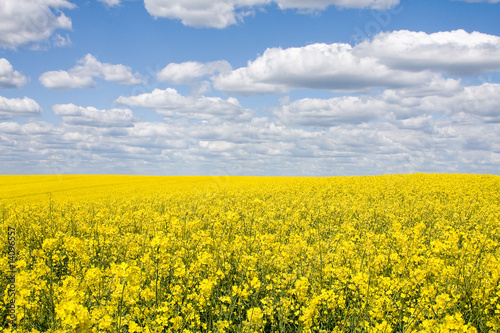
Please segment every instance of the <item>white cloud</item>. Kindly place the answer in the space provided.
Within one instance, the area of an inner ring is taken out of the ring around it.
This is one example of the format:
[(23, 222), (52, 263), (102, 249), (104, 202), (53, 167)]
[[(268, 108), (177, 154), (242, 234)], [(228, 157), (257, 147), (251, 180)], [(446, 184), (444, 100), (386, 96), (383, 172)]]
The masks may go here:
[(145, 0), (145, 9), (154, 17), (163, 17), (171, 19), (180, 19), (184, 25), (196, 27), (203, 27), (224, 28), (237, 22), (235, 10), (235, 3), (232, 1), (218, 1), (206, 0), (194, 1), (180, 0), (174, 1), (152, 0)]
[[(286, 103), (274, 110), (275, 116), (283, 123), (290, 126), (332, 127), (344, 124), (352, 124), (367, 123), (373, 121), (380, 121), (393, 123), (399, 127), (417, 129), (424, 131), (432, 130), (430, 117), (437, 115), (445, 115), (450, 117), (460, 113), (475, 117), (479, 120), (485, 122), (500, 123), (500, 101), (496, 98), (500, 93), (500, 84), (491, 84), (487, 83), (479, 86), (457, 87), (445, 94), (436, 89), (435, 93), (430, 93), (426, 95), (414, 95), (405, 90), (387, 90), (375, 96), (347, 96), (328, 99), (316, 99), (308, 98)], [(453, 80), (449, 79), (442, 83), (443, 87), (453, 86)]]
[[(182, 121), (150, 122), (135, 122), (132, 127), (121, 127), (77, 126), (65, 122), (54, 124), (31, 122), (24, 124), (9, 122), (0, 122), (0, 158), (8, 162), (0, 166), (0, 172), (29, 172), (34, 166), (42, 173), (87, 173), (97, 170), (108, 173), (148, 174), (279, 175), (323, 175), (380, 174), (400, 172), (482, 172), (497, 173), (498, 156), (492, 152), (500, 150), (500, 124), (486, 123), (479, 117), (458, 113), (450, 116), (441, 117), (421, 116), (405, 119), (398, 122), (382, 121), (363, 123), (346, 123), (326, 129), (299, 129), (276, 123), (265, 118), (254, 118), (247, 122), (229, 124), (220, 122), (188, 123)], [(484, 140), (484, 134), (488, 132), (488, 140)]]
[(101, 2), (105, 4), (110, 7), (112, 7), (120, 5), (121, 1), (122, 0), (98, 0)]
[[(415, 96), (407, 95), (404, 91), (390, 90), (386, 90), (378, 97), (384, 100), (387, 104), (392, 106), (393, 113), (396, 118), (406, 118), (424, 114), (428, 115), (441, 113), (450, 116), (463, 113), (476, 117), (482, 121), (487, 122), (500, 122), (500, 102), (497, 97), (500, 92), (500, 84), (486, 83), (478, 86), (472, 86), (462, 87), (453, 93), (443, 94), (430, 94), (422, 96)], [(387, 107), (384, 111), (391, 112)]]
[(59, 104), (52, 107), (55, 114), (63, 117), (63, 122), (68, 124), (99, 127), (128, 127), (133, 125), (135, 119), (131, 110), (127, 109), (117, 109), (103, 110), (92, 107), (83, 107), (72, 104)]
[(215, 89), (242, 94), (269, 93), (283, 92), (293, 89), (307, 88), (314, 89), (327, 89), (341, 91), (357, 91), (374, 87), (400, 87), (420, 85), (436, 77), (429, 72), (413, 73), (405, 71), (394, 70), (379, 62), (375, 57), (357, 57), (352, 47), (347, 44), (333, 43), (335, 44), (313, 44), (302, 47), (284, 49), (278, 48), (267, 49), (262, 56), (251, 62), (245, 67), (237, 69), (229, 73), (222, 73), (213, 79)]
[(27, 78), (19, 72), (14, 70), (13, 67), (8, 60), (4, 58), (0, 58), (0, 89), (13, 88), (20, 88), (26, 84)]
[(171, 63), (156, 74), (159, 81), (168, 81), (175, 84), (185, 84), (192, 83), (196, 80), (208, 75), (211, 75), (215, 73), (222, 73), (231, 71), (233, 67), (226, 61), (222, 60), (218, 61), (203, 64), (203, 63), (188, 61), (190, 62), (178, 63)]
[(87, 54), (85, 57), (79, 60), (77, 65), (68, 71), (61, 70), (57, 71), (50, 71), (42, 74), (39, 79), (44, 86), (50, 89), (56, 89), (60, 90), (76, 88), (90, 88), (96, 85), (94, 78), (97, 77), (109, 81), (129, 85), (142, 83), (143, 81), (139, 74), (133, 74), (130, 68), (121, 64), (116, 65), (99, 62), (92, 54)]
[(500, 95), (500, 84), (485, 83), (479, 86), (474, 86), (466, 87), (462, 93), (457, 96), (456, 100), (450, 102), (449, 107), (454, 109), (456, 111), (460, 111), (479, 116), (486, 121), (500, 123), (500, 102), (498, 98)]
[(229, 119), (235, 121), (241, 121), (246, 119), (250, 116), (249, 111), (243, 108), (239, 103), (237, 99), (231, 97), (226, 100), (218, 97), (194, 96), (184, 96), (178, 93), (175, 89), (169, 88), (164, 90), (156, 89), (150, 93), (141, 94), (136, 96), (128, 97), (120, 96), (115, 102), (125, 105), (153, 109), (158, 113), (167, 117), (181, 117), (191, 119)]
[(274, 1), (270, 0), (173, 0), (169, 1), (161, 0), (145, 0), (145, 7), (150, 14), (155, 17), (162, 17), (181, 20), (184, 25), (196, 27), (208, 27), (221, 29), (234, 24), (240, 21), (253, 10), (254, 6), (263, 6), (275, 3), (282, 9), (317, 10), (322, 10), (331, 5), (337, 6), (343, 8), (358, 8), (387, 9), (399, 4), (399, 0), (289, 0), (278, 0)]
[(61, 47), (71, 46), (72, 44), (71, 40), (68, 34), (65, 36), (63, 36), (59, 34), (55, 34), (52, 39), (53, 43), (54, 46)]
[(416, 72), (427, 70), (444, 73), (448, 75), (465, 76), (478, 75), (493, 71), (500, 71), (500, 37), (476, 32), (469, 33), (463, 30), (440, 32), (431, 34), (403, 30), (399, 31), (378, 34), (372, 41), (366, 41), (356, 46), (354, 52), (359, 57), (376, 57), (379, 63), (386, 64), (389, 68)]
[(329, 127), (343, 123), (360, 123), (382, 118), (381, 108), (385, 106), (384, 101), (366, 97), (362, 98), (358, 97), (339, 97), (326, 100), (309, 98), (303, 99), (282, 106), (274, 113), (282, 122), (289, 125)]
[[(223, 91), (245, 95), (264, 94), (284, 93), (292, 89), (285, 83), (269, 83), (265, 82), (255, 75), (252, 75), (252, 63), (249, 63), (249, 66), (245, 68), (240, 68), (228, 73), (224, 73), (212, 79), (214, 88)], [(272, 73), (268, 74), (272, 76)]]
[(71, 20), (60, 10), (74, 8), (75, 5), (65, 0), (2, 0), (0, 3), (0, 47), (8, 48), (12, 49), (24, 45), (48, 40), (55, 30), (59, 29), (72, 30)]
[(274, 93), (286, 92), (295, 89), (327, 89), (337, 91), (360, 91), (372, 88), (419, 88), (423, 90), (435, 82), (442, 80), (442, 74), (461, 76), (478, 75), (493, 71), (500, 71), (500, 37), (475, 32), (469, 33), (462, 30), (436, 33), (431, 35), (421, 32), (399, 31), (378, 34), (372, 41), (364, 42), (353, 47), (347, 44), (336, 43), (332, 44), (315, 44), (287, 49), (275, 48), (268, 49), (260, 56), (245, 67), (239, 68), (227, 73), (222, 73), (212, 78), (214, 88), (233, 93), (245, 94)]
[(129, 105), (154, 109), (168, 117), (162, 122), (141, 122), (127, 109), (104, 110), (67, 104), (53, 106), (54, 113), (64, 119), (60, 124), (0, 122), (0, 158), (8, 163), (0, 166), (0, 172), (28, 172), (35, 167), (42, 173), (88, 173), (97, 170), (102, 173), (152, 174), (289, 175), (324, 175), (379, 174), (407, 172), (476, 172), (497, 173), (500, 147), (500, 103), (496, 97), (500, 92), (500, 84), (487, 83), (478, 86), (464, 87), (456, 79), (434, 81), (426, 90), (420, 88), (388, 89), (376, 95), (336, 97), (328, 100), (304, 99), (292, 102), (283, 101), (283, 105), (275, 111), (276, 121), (271, 117), (247, 117), (245, 121), (236, 121), (241, 114), (252, 114), (251, 110), (243, 109), (235, 99), (183, 96), (173, 89), (159, 90), (132, 97), (121, 97), (116, 101)]
[(57, 71), (53, 71), (47, 72), (42, 74), (39, 79), (42, 85), (44, 85), (46, 88), (53, 89), (63, 90), (77, 88), (90, 88), (95, 87), (96, 84), (91, 75), (84, 75), (77, 73), (73, 73), (61, 70)]
[(21, 116), (36, 116), (40, 115), (42, 110), (38, 103), (32, 99), (25, 97), (23, 99), (17, 98), (13, 98), (11, 99), (0, 96), (0, 119), (11, 118)]

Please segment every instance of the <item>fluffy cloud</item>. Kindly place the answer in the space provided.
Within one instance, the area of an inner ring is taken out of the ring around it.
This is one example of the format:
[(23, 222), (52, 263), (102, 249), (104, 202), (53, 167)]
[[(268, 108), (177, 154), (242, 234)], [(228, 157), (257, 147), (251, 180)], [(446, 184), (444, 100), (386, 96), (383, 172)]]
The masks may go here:
[(0, 58), (0, 89), (13, 88), (20, 88), (26, 84), (27, 78), (19, 72), (14, 70), (12, 66), (8, 60), (4, 58)]
[(378, 62), (377, 58), (357, 56), (350, 44), (313, 44), (302, 47), (284, 49), (278, 48), (267, 49), (262, 56), (249, 63), (247, 67), (240, 68), (228, 73), (223, 73), (213, 79), (215, 89), (242, 94), (271, 93), (282, 92), (292, 89), (308, 88), (313, 89), (326, 89), (342, 91), (357, 91), (373, 87), (400, 87), (420, 85), (431, 80), (433, 76), (430, 72), (412, 73), (392, 69)]
[[(157, 89), (150, 93), (129, 97), (119, 97), (117, 102), (127, 105), (153, 109), (167, 117), (161, 122), (143, 122), (133, 117), (132, 111), (125, 109), (102, 110), (68, 104), (53, 106), (54, 113), (64, 120), (59, 124), (0, 122), (0, 156), (10, 164), (0, 171), (28, 169), (34, 165), (46, 173), (88, 173), (90, 169), (110, 173), (152, 174), (295, 175), (330, 175), (375, 174), (410, 172), (497, 172), (500, 147), (500, 106), (497, 97), (500, 92), (500, 84), (488, 83), (476, 86), (463, 86), (460, 80), (437, 78), (428, 85), (384, 90), (377, 94), (335, 97), (330, 99), (302, 99), (292, 102), (286, 101), (271, 114), (258, 117), (250, 110), (243, 108), (234, 97), (226, 99), (202, 96), (183, 96), (173, 89)], [(486, 132), (489, 140), (483, 140)]]
[[(497, 173), (500, 147), (500, 124), (483, 121), (480, 116), (458, 112), (436, 118), (431, 116), (419, 116), (396, 121), (383, 120), (359, 123), (345, 123), (327, 128), (310, 128), (306, 130), (283, 124), (279, 124), (267, 118), (253, 118), (247, 122), (227, 123), (210, 121), (189, 123), (179, 120), (160, 122), (136, 122), (129, 127), (76, 126), (69, 123), (52, 124), (33, 122), (22, 124), (11, 122), (0, 122), (0, 157), (9, 163), (0, 165), (0, 172), (25, 172), (35, 167), (41, 172), (57, 174), (64, 173), (88, 173), (94, 170), (109, 173), (148, 174), (279, 175), (306, 175), (319, 176), (413, 172), (480, 172)], [(488, 132), (488, 140), (484, 140), (484, 134)]]
[(381, 108), (385, 106), (384, 101), (366, 97), (362, 98), (361, 97), (339, 97), (326, 100), (309, 98), (299, 100), (282, 106), (274, 114), (285, 124), (299, 126), (314, 126), (329, 127), (344, 123), (360, 123), (382, 118)]
[(48, 40), (55, 30), (60, 29), (71, 30), (71, 20), (60, 10), (74, 8), (75, 5), (65, 0), (2, 0), (0, 4), (0, 46), (6, 48), (14, 48), (31, 43)]
[(219, 90), (242, 94), (277, 93), (303, 88), (316, 89), (327, 89), (337, 91), (359, 91), (375, 87), (383, 88), (424, 87), (442, 79), (442, 74), (461, 76), (479, 75), (483, 73), (500, 70), (500, 37), (475, 32), (469, 33), (462, 30), (429, 34), (421, 32), (397, 31), (389, 33), (382, 33), (374, 37), (373, 41), (367, 41), (353, 47), (347, 44), (315, 44), (287, 49), (275, 48), (268, 49), (260, 56), (245, 67), (239, 68), (227, 73), (222, 73), (213, 78), (214, 87)]
[(231, 65), (226, 61), (218, 61), (202, 64), (204, 63), (195, 62), (189, 61), (191, 62), (177, 63), (172, 63), (168, 65), (156, 74), (159, 81), (168, 81), (175, 84), (185, 84), (190, 83), (205, 76), (214, 74), (215, 73), (222, 73), (231, 71), (232, 69)]
[(0, 96), (0, 119), (10, 118), (14, 117), (23, 116), (36, 116), (40, 115), (42, 110), (38, 103), (31, 99), (26, 97), (22, 99), (16, 98), (11, 99)]
[(479, 116), (486, 121), (496, 123), (500, 123), (500, 102), (498, 98), (500, 94), (500, 84), (486, 83), (479, 86), (474, 86), (466, 87), (462, 93), (457, 96), (455, 100), (451, 100), (448, 105), (449, 109)]
[[(500, 148), (500, 104), (496, 98), (500, 92), (500, 84), (485, 83), (481, 85), (464, 87), (455, 79), (443, 79), (435, 82), (424, 90), (420, 88), (389, 89), (374, 95), (337, 97), (329, 99), (303, 99), (285, 103), (268, 116), (253, 116), (251, 110), (243, 109), (236, 100), (208, 97), (183, 96), (173, 89), (159, 90), (132, 97), (120, 97), (117, 102), (134, 106), (154, 109), (168, 117), (162, 122), (143, 122), (133, 117), (132, 111), (125, 109), (104, 110), (67, 104), (53, 106), (54, 113), (62, 117), (61, 124), (0, 122), (0, 156), (9, 163), (2, 171), (26, 169), (27, 161), (45, 172), (58, 173), (86, 173), (97, 168), (100, 172), (140, 174), (164, 174), (288, 175), (375, 174), (397, 172), (496, 172)], [(246, 121), (238, 121), (244, 114)], [(488, 141), (483, 139), (488, 132)]]
[(439, 90), (425, 95), (413, 94), (407, 90), (387, 90), (375, 96), (351, 96), (337, 97), (329, 99), (317, 99), (307, 98), (284, 104), (274, 110), (274, 114), (282, 123), (293, 126), (331, 127), (346, 124), (367, 123), (373, 121), (383, 121), (392, 123), (404, 128), (411, 128), (426, 131), (432, 128), (429, 121), (430, 117), (437, 115), (443, 115), (450, 116), (462, 113), (474, 116), (484, 122), (500, 123), (500, 103), (496, 97), (500, 92), (500, 84), (494, 84), (486, 83), (479, 86), (457, 87), (456, 81), (450, 79), (442, 83), (443, 89), (450, 88), (449, 93), (444, 94)]
[(90, 88), (95, 87), (96, 84), (91, 75), (87, 75), (75, 74), (65, 71), (59, 70), (61, 71), (53, 71), (47, 72), (42, 74), (39, 79), (42, 85), (50, 89), (56, 89), (61, 90), (77, 88)]
[(139, 74), (133, 74), (130, 68), (121, 64), (116, 65), (99, 62), (92, 54), (87, 54), (85, 57), (79, 60), (77, 65), (68, 71), (58, 70), (60, 71), (50, 71), (42, 74), (39, 79), (42, 85), (50, 89), (56, 89), (60, 90), (76, 88), (90, 88), (96, 85), (94, 78), (97, 77), (109, 81), (129, 85), (142, 83), (143, 81)]
[(132, 126), (135, 119), (131, 110), (127, 109), (118, 109), (102, 110), (92, 107), (83, 107), (72, 104), (62, 104), (60, 105), (54, 105), (52, 108), (55, 114), (63, 118), (63, 122), (67, 124), (88, 126), (101, 127), (127, 127)]
[(218, 97), (194, 96), (184, 96), (178, 93), (175, 89), (168, 88), (164, 90), (156, 89), (150, 93), (142, 94), (130, 97), (119, 97), (115, 102), (125, 105), (151, 109), (164, 116), (169, 117), (181, 117), (191, 119), (230, 119), (234, 121), (241, 121), (247, 119), (250, 115), (249, 110), (244, 109), (239, 103), (237, 99), (231, 97), (226, 100)]
[(172, 1), (156, 0), (145, 0), (145, 7), (150, 14), (155, 17), (163, 17), (181, 20), (184, 25), (196, 27), (209, 27), (221, 29), (241, 21), (244, 16), (249, 14), (255, 6), (262, 6), (276, 3), (280, 8), (284, 9), (291, 8), (303, 10), (321, 10), (331, 5), (346, 8), (359, 8), (386, 9), (398, 4), (400, 0), (300, 0), (213, 0), (176, 0)]
[(469, 33), (463, 30), (440, 32), (429, 34), (422, 32), (415, 32), (403, 30), (387, 33), (381, 33), (372, 40), (364, 42), (356, 46), (354, 52), (359, 57), (376, 57), (379, 63), (385, 64), (390, 68), (415, 72), (430, 70), (456, 76), (470, 76), (500, 70), (500, 37), (476, 32)]

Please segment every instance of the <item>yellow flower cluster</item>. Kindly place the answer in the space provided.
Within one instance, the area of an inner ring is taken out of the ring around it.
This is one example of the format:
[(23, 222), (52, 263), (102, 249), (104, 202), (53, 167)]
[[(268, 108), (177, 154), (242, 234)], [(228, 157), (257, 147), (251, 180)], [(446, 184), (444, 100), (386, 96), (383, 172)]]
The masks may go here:
[[(16, 261), (15, 266), (17, 332), (347, 332), (500, 332), (500, 177), (483, 175), (437, 175), (416, 174), (369, 177), (300, 178), (75, 176), (0, 176), (0, 225), (6, 234), (9, 227), (15, 228)], [(0, 261), (0, 332), (11, 332), (8, 289), (11, 280), (7, 242), (2, 242)]]

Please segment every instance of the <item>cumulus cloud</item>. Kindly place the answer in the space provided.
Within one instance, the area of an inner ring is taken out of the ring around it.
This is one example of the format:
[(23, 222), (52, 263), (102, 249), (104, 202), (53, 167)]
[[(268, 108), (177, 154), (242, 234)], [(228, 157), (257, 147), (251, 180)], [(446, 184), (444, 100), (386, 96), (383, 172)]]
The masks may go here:
[(479, 116), (486, 121), (491, 122), (500, 123), (500, 102), (498, 98), (500, 91), (500, 84), (486, 83), (479, 86), (472, 86), (466, 87), (462, 93), (457, 96), (456, 100), (450, 102), (448, 106), (456, 111), (459, 111)]
[(42, 110), (36, 101), (27, 97), (21, 98), (13, 98), (11, 99), (0, 96), (0, 119), (11, 118), (21, 116), (36, 116), (40, 115)]
[(387, 9), (399, 4), (399, 0), (305, 0), (216, 0), (212, 1), (208, 0), (176, 0), (172, 1), (156, 0), (145, 0), (145, 7), (150, 14), (154, 17), (162, 17), (181, 20), (184, 25), (196, 27), (208, 27), (221, 29), (234, 24), (240, 21), (253, 10), (254, 6), (263, 6), (275, 3), (282, 9), (317, 10), (322, 10), (331, 5), (337, 6), (343, 8), (358, 8)]
[(351, 45), (335, 43), (333, 44), (313, 44), (305, 46), (285, 49), (277, 48), (267, 49), (262, 56), (253, 61), (248, 63), (247, 67), (240, 68), (228, 73), (222, 73), (213, 79), (215, 89), (242, 94), (273, 93), (303, 88), (318, 89), (327, 89), (341, 91), (357, 91), (374, 87), (400, 87), (420, 85), (431, 80), (434, 76), (429, 72), (413, 73), (392, 69), (381, 63), (374, 57), (361, 57), (356, 55)]
[(90, 88), (95, 87), (96, 84), (91, 75), (84, 75), (77, 73), (73, 73), (61, 70), (57, 71), (53, 71), (47, 72), (42, 74), (39, 79), (42, 85), (50, 89), (64, 90), (68, 89), (79, 88)]
[(128, 85), (141, 83), (144, 82), (138, 73), (133, 74), (130, 68), (121, 64), (115, 65), (107, 63), (100, 63), (92, 54), (88, 54), (78, 61), (76, 66), (67, 71), (62, 70), (56, 71), (50, 71), (42, 74), (39, 79), (42, 84), (47, 88), (60, 90), (76, 88), (90, 88), (95, 87), (96, 83), (93, 78), (97, 77), (112, 82)]
[(448, 31), (429, 34), (422, 32), (416, 32), (404, 30), (395, 32), (381, 33), (375, 36), (372, 41), (366, 41), (356, 46), (354, 52), (359, 57), (376, 57), (379, 63), (385, 64), (390, 68), (415, 72), (430, 70), (456, 76), (465, 76), (478, 75), (489, 72), (500, 70), (500, 37), (476, 32), (469, 33), (463, 30)]
[(237, 99), (231, 97), (226, 100), (218, 97), (194, 96), (184, 96), (178, 93), (176, 89), (168, 88), (164, 90), (156, 89), (150, 93), (141, 94), (136, 96), (128, 97), (120, 96), (115, 102), (125, 105), (143, 108), (153, 109), (158, 113), (167, 117), (182, 117), (190, 119), (215, 119), (219, 118), (224, 119), (238, 120), (240, 121), (246, 119), (250, 116), (249, 111), (243, 108), (240, 104)]
[(462, 30), (429, 34), (422, 32), (399, 31), (378, 34), (373, 40), (364, 42), (355, 46), (340, 43), (328, 44), (314, 44), (286, 49), (276, 48), (267, 49), (263, 54), (246, 66), (226, 73), (221, 73), (213, 78), (214, 87), (219, 90), (247, 95), (254, 94), (286, 92), (295, 89), (327, 89), (337, 91), (359, 91), (372, 88), (383, 88), (424, 87), (442, 79), (442, 74), (458, 76), (470, 76), (500, 70), (500, 37), (475, 32), (469, 33)]
[(298, 100), (280, 107), (275, 113), (281, 121), (289, 125), (330, 127), (336, 125), (344, 123), (361, 123), (381, 118), (383, 115), (381, 109), (384, 105), (384, 101), (366, 97), (353, 97), (341, 97), (329, 99), (319, 99), (309, 98)]
[(373, 121), (381, 121), (393, 123), (404, 128), (410, 128), (428, 131), (431, 117), (438, 115), (445, 115), (450, 117), (457, 114), (464, 113), (486, 122), (500, 123), (500, 103), (496, 97), (500, 92), (500, 84), (494, 84), (486, 83), (479, 86), (456, 87), (453, 80), (449, 79), (442, 83), (443, 87), (454, 86), (454, 93), (443, 94), (439, 90), (425, 95), (415, 95), (406, 90), (393, 90), (389, 89), (375, 96), (346, 96), (327, 99), (320, 99), (306, 98), (284, 104), (274, 110), (275, 116), (283, 123), (294, 126), (331, 127), (346, 124), (354, 124), (367, 123)]
[(168, 81), (175, 84), (187, 84), (192, 83), (196, 80), (215, 73), (222, 73), (231, 71), (233, 67), (226, 61), (222, 60), (213, 62), (205, 63), (194, 62), (192, 61), (181, 63), (171, 63), (156, 74), (159, 81)]
[[(70, 123), (51, 124), (34, 122), (23, 124), (11, 122), (0, 122), (0, 157), (8, 163), (0, 165), (0, 172), (22, 172), (34, 167), (41, 172), (54, 173), (88, 173), (95, 169), (101, 172), (139, 174), (284, 175), (305, 175), (320, 176), (363, 174), (381, 174), (399, 172), (482, 172), (497, 173), (500, 147), (500, 124), (483, 121), (481, 117), (459, 112), (441, 117), (420, 116), (394, 121), (355, 122), (339, 124), (326, 128), (310, 128), (306, 130), (283, 124), (279, 124), (265, 117), (256, 117), (246, 122), (232, 123), (208, 121), (191, 123), (178, 120), (159, 122), (136, 122), (129, 127), (76, 126)], [(67, 113), (74, 114), (75, 107), (70, 107)], [(488, 132), (488, 140), (484, 140), (484, 134)]]
[(14, 70), (13, 67), (8, 60), (4, 58), (0, 58), (0, 89), (16, 88), (20, 88), (26, 84), (27, 80), (26, 76), (23, 75), (17, 71)]
[(75, 8), (75, 5), (65, 0), (3, 0), (0, 3), (0, 47), (13, 49), (17, 47), (48, 40), (51, 35), (58, 29), (71, 30), (72, 26), (71, 21), (61, 10)]
[(117, 109), (103, 110), (92, 107), (83, 107), (72, 104), (59, 104), (52, 107), (55, 114), (62, 117), (64, 123), (68, 124), (99, 127), (128, 127), (133, 125), (135, 119), (131, 110), (129, 109)]
[[(58, 125), (36, 122), (21, 123), (0, 121), (0, 158), (8, 163), (0, 166), (0, 173), (36, 168), (41, 173), (88, 173), (90, 169), (110, 173), (149, 174), (292, 175), (315, 175), (380, 174), (400, 172), (468, 172), (497, 173), (500, 159), (500, 83), (487, 83), (466, 87), (459, 77), (497, 70), (497, 36), (459, 31), (431, 34), (403, 31), (381, 34), (368, 41), (355, 46), (343, 44), (312, 44), (301, 48), (271, 49), (245, 67), (233, 70), (227, 62), (171, 64), (157, 73), (158, 79), (180, 84), (189, 84), (209, 76), (218, 89), (246, 94), (280, 92), (304, 88), (340, 91), (361, 91), (361, 94), (328, 98), (282, 99), (279, 108), (255, 112), (242, 106), (236, 98), (184, 95), (173, 89), (160, 89), (130, 97), (121, 96), (115, 102), (126, 106), (151, 109), (166, 117), (160, 122), (147, 122), (136, 119), (130, 109), (120, 108), (105, 110), (68, 104), (53, 105), (53, 112), (63, 119)], [(61, 87), (93, 87), (96, 78), (123, 83), (140, 78), (122, 65), (102, 64), (89, 54), (71, 70), (45, 73), (40, 79), (51, 79)], [(33, 100), (0, 98), (0, 119), (40, 114), (41, 108)], [(16, 76), (15, 71), (4, 64), (4, 77)]]
[[(500, 148), (500, 104), (495, 98), (500, 92), (500, 84), (486, 83), (481, 85), (464, 87), (459, 80), (440, 78), (424, 89), (420, 87), (384, 90), (376, 95), (344, 96), (327, 99), (303, 99), (291, 102), (285, 100), (269, 117), (252, 115), (240, 122), (241, 114), (252, 114), (251, 110), (243, 109), (236, 100), (208, 97), (183, 96), (173, 89), (156, 90), (148, 94), (119, 98), (117, 102), (132, 106), (153, 109), (166, 116), (164, 122), (143, 122), (133, 118), (132, 112), (127, 109), (102, 110), (68, 104), (54, 106), (54, 113), (62, 117), (62, 123), (53, 125), (37, 123), (21, 124), (0, 122), (0, 156), (21, 169), (23, 163), (30, 158), (40, 164), (40, 170), (55, 170), (59, 173), (79, 173), (97, 168), (103, 172), (150, 174), (297, 175), (379, 174), (397, 172), (496, 172)], [(488, 140), (483, 139), (488, 132)]]

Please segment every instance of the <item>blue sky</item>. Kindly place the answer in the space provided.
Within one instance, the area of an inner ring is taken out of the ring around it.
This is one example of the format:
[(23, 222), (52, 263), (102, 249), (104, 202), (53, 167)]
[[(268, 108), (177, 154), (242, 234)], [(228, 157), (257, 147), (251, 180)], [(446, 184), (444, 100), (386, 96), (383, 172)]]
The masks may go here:
[(360, 175), (417, 172), (483, 173), (498, 174), (500, 147), (500, 1), (332, 0), (98, 0), (82, 1), (60, 0), (0, 0), (0, 57), (0, 174), (107, 174), (311, 176)]

